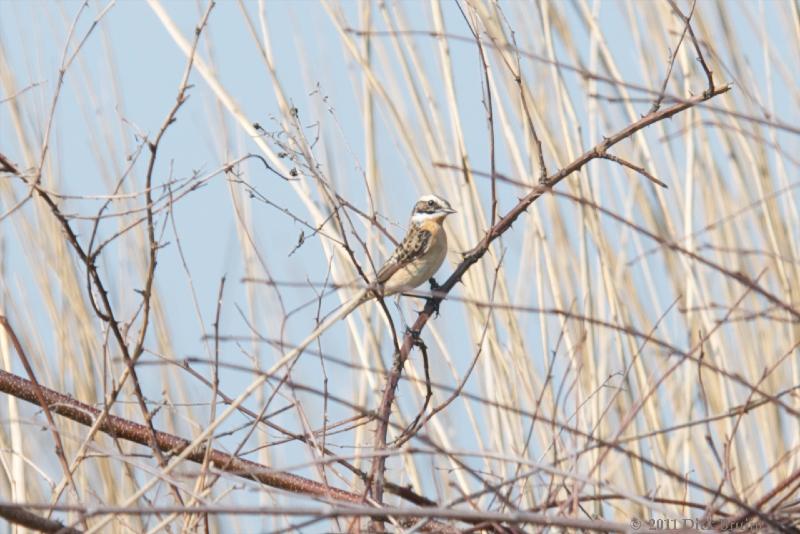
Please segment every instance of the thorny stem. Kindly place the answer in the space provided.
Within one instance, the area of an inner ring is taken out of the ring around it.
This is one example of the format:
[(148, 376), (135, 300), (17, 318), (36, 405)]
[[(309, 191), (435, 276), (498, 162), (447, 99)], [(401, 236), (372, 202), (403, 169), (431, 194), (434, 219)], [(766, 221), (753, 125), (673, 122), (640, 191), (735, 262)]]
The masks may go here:
[[(664, 109), (649, 113), (611, 136), (605, 138), (594, 147), (588, 150), (571, 163), (548, 177), (536, 186), (496, 223), (488, 229), (484, 236), (475, 247), (464, 254), (462, 261), (456, 268), (453, 273), (439, 288), (436, 295), (427, 302), (411, 329), (415, 332), (421, 332), (432, 315), (435, 307), (443, 300), (474, 264), (478, 262), (489, 249), (492, 242), (509, 230), (518, 217), (534, 202), (568, 176), (582, 168), (592, 160), (603, 157), (609, 148), (630, 137), (641, 130), (657, 122), (662, 121), (730, 90), (731, 85), (726, 85), (675, 104)], [(387, 377), (380, 405), (377, 412), (376, 447), (379, 451), (385, 448), (391, 410), (402, 370), (414, 343), (413, 336), (407, 333), (404, 337), (400, 351), (395, 353), (390, 373)], [(382, 483), (386, 460), (386, 454), (375, 454), (371, 471), (374, 477), (372, 496), (378, 503), (382, 503)]]

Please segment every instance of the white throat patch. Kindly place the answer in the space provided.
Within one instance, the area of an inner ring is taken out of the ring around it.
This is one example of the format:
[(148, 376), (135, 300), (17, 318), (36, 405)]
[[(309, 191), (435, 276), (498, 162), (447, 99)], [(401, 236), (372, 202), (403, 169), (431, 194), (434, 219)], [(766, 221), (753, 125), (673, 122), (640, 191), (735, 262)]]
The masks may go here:
[(443, 217), (443, 213), (437, 212), (435, 213), (414, 213), (411, 218), (412, 223), (420, 224), (421, 223), (428, 220), (434, 220)]

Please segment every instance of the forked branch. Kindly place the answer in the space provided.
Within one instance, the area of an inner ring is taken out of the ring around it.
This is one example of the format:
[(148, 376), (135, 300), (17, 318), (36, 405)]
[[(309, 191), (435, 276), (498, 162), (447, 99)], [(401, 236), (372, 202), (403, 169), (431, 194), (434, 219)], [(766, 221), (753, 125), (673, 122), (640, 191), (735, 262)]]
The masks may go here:
[[(535, 187), (498, 221), (490, 227), (475, 247), (463, 254), (463, 259), (448, 279), (438, 289), (435, 295), (428, 301), (411, 328), (411, 332), (421, 332), (440, 303), (462, 278), (467, 271), (484, 256), (493, 242), (509, 230), (518, 217), (526, 211), (530, 205), (568, 176), (580, 170), (592, 160), (605, 157), (609, 148), (632, 136), (650, 125), (669, 118), (730, 90), (731, 85), (727, 85), (674, 104), (664, 109), (652, 112), (603, 140), (594, 147), (588, 150), (572, 162), (548, 177)], [(380, 447), (385, 444), (391, 410), (403, 367), (414, 344), (414, 337), (408, 332), (404, 337), (400, 352), (396, 352), (391, 370), (387, 378), (377, 416), (376, 443)], [(379, 497), (382, 493), (381, 483), (386, 462), (386, 454), (375, 454), (371, 471), (373, 475), (373, 497), (380, 502)]]

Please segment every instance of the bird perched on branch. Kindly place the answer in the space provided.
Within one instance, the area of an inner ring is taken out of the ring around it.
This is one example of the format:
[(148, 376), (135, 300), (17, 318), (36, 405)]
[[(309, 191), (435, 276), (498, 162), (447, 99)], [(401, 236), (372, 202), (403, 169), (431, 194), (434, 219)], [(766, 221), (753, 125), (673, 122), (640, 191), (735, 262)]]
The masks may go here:
[(363, 303), (379, 295), (385, 297), (412, 290), (433, 278), (446, 257), (447, 249), (447, 238), (443, 223), (446, 217), (455, 212), (447, 201), (435, 195), (429, 194), (419, 198), (413, 208), (409, 228), (403, 240), (378, 272), (375, 280), (366, 288), (360, 291), (350, 300), (341, 307), (339, 311), (327, 319), (320, 325), (302, 342), (283, 358), (287, 361), (298, 355), (310, 344), (335, 323), (345, 317)]
[(447, 249), (447, 237), (442, 223), (447, 216), (455, 212), (447, 201), (434, 195), (424, 195), (414, 204), (409, 229), (402, 241), (377, 274), (376, 280), (359, 299), (355, 307), (369, 299), (378, 291), (384, 297), (411, 290), (431, 279), (438, 270), (446, 257)]

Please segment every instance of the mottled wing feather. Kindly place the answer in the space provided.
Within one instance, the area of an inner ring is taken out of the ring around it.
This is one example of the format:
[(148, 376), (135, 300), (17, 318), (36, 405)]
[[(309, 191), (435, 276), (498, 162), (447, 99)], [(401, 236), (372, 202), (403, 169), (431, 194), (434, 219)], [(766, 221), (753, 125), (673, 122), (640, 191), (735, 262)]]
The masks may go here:
[(414, 260), (428, 252), (432, 242), (432, 232), (417, 227), (416, 231), (409, 232), (397, 248), (377, 274), (377, 283), (383, 284), (395, 273), (400, 269)]

